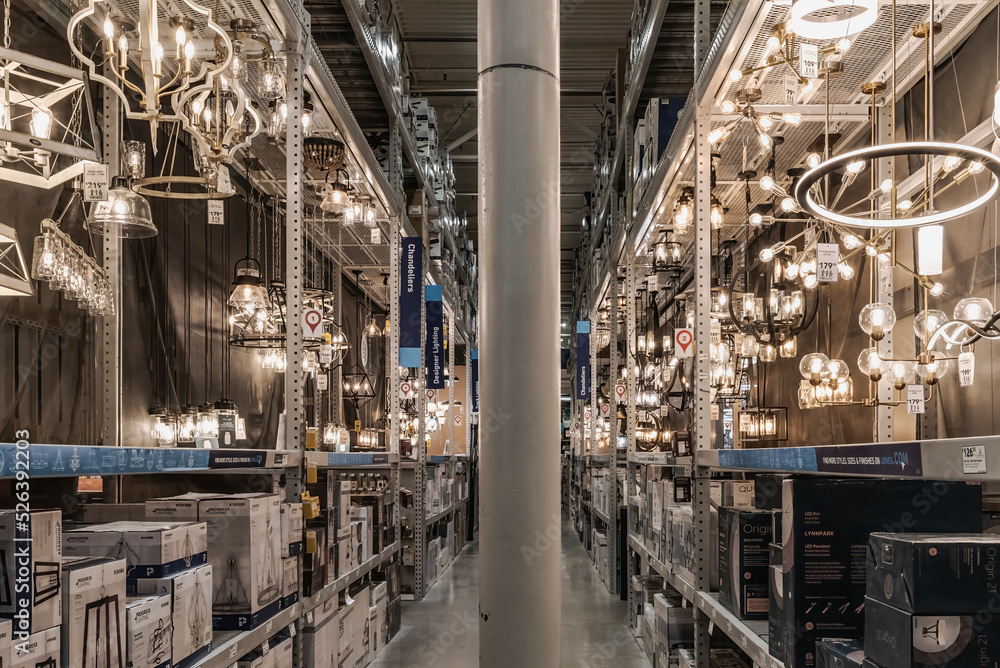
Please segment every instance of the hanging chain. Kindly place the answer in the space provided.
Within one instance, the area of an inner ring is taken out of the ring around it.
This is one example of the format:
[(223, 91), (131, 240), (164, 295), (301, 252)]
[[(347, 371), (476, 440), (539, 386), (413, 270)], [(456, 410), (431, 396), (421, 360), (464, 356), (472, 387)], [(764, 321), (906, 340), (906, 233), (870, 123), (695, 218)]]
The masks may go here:
[(9, 49), (11, 45), (11, 38), (10, 34), (11, 30), (11, 17), (12, 11), (11, 4), (11, 0), (4, 0), (4, 26), (3, 28), (4, 32), (3, 36), (4, 42), (4, 48)]

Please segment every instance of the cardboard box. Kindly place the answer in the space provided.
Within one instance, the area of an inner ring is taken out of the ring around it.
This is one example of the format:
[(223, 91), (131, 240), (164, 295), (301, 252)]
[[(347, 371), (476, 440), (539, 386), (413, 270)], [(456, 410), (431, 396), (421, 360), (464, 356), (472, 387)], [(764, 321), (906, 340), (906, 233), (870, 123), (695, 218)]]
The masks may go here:
[(866, 660), (884, 668), (922, 668), (947, 665), (951, 668), (977, 668), (981, 666), (997, 667), (1000, 654), (1000, 619), (988, 614), (978, 619), (975, 611), (962, 615), (915, 615), (869, 598), (866, 602), (864, 652)]
[(342, 538), (346, 536), (350, 533), (351, 525), (351, 482), (346, 480), (337, 481), (335, 488), (334, 506), (337, 520), (336, 527), (338, 532), (337, 537)]
[(79, 518), (81, 522), (93, 524), (121, 521), (143, 521), (147, 519), (145, 512), (145, 505), (141, 503), (127, 504), (86, 503), (79, 506)]
[(5, 668), (11, 664), (12, 640), (12, 634), (13, 624), (11, 620), (0, 620), (0, 663)]
[(858, 640), (825, 640), (816, 643), (816, 650), (817, 668), (861, 668), (865, 658), (863, 642)]
[(754, 482), (754, 507), (759, 510), (782, 510), (783, 488), (783, 481), (786, 476), (775, 474), (756, 474)]
[[(63, 538), (64, 552), (67, 556), (82, 556), (116, 558), (126, 558), (128, 565), (127, 580), (132, 581), (138, 578), (161, 578), (205, 564), (208, 559), (206, 525), (202, 522), (158, 522), (117, 522), (66, 531)], [(128, 594), (135, 595), (136, 591), (130, 582)]]
[(399, 632), (401, 627), (401, 597), (396, 597), (389, 600), (387, 608), (388, 630), (388, 636), (390, 640), (396, 636)]
[(11, 661), (12, 668), (60, 668), (61, 651), (60, 646), (60, 627), (54, 627), (31, 634), (25, 641), (12, 640)]
[(368, 584), (351, 587), (351, 596), (354, 600), (351, 641), (352, 645), (352, 655), (357, 666), (366, 666), (371, 659), (371, 654), (370, 595), (371, 591)]
[(173, 627), (171, 610), (172, 606), (171, 596), (165, 595), (154, 595), (128, 599), (125, 607), (126, 625), (126, 665), (136, 668), (169, 668), (172, 661), (172, 639)]
[(146, 521), (193, 522), (199, 521), (199, 502), (202, 500), (221, 497), (219, 494), (190, 492), (184, 494), (156, 499), (150, 499), (145, 502), (145, 517)]
[(387, 616), (388, 602), (388, 590), (387, 583), (383, 582), (371, 585), (370, 609), (371, 657), (374, 658), (388, 642), (388, 620)]
[(303, 629), (304, 666), (338, 666), (339, 646), (340, 633), (339, 629), (341, 616), (336, 599), (328, 599), (310, 613), (307, 614), (306, 623)]
[(694, 607), (681, 607), (678, 601), (672, 600), (665, 594), (656, 594), (654, 598), (655, 624), (655, 642), (654, 653), (656, 660), (655, 666), (669, 666), (669, 656), (676, 652), (674, 648), (692, 646), (694, 639)]
[(277, 495), (262, 494), (232, 498), (204, 500), (200, 502), (200, 516), (208, 523), (210, 537), (208, 553), (210, 563), (217, 574), (213, 596), (213, 626), (218, 630), (232, 630), (254, 628), (261, 622), (273, 616), (281, 607), (281, 593), (282, 567), (280, 559), (280, 499)]
[(285, 558), (295, 556), (301, 553), (303, 537), (303, 515), (301, 503), (280, 503), (281, 538), (281, 556)]
[(276, 640), (270, 651), (273, 659), (273, 668), (294, 668), (293, 654), (294, 650), (294, 643), (291, 637), (283, 636)]
[(358, 506), (353, 506), (351, 510), (352, 526), (355, 532), (355, 544), (359, 546), (358, 554), (357, 558), (359, 563), (364, 563), (372, 558), (372, 527), (373, 525), (370, 507)]
[(815, 641), (824, 638), (856, 638), (862, 635), (864, 624), (866, 577), (859, 560), (866, 553), (871, 532), (887, 531), (916, 533), (947, 532), (979, 532), (981, 525), (981, 486), (973, 484), (910, 480), (792, 478), (784, 481), (782, 519), (783, 559), (789, 569), (786, 587), (785, 665), (808, 668), (815, 666)]
[(326, 585), (330, 576), (330, 571), (334, 569), (334, 565), (328, 562), (327, 535), (324, 527), (308, 527), (305, 532), (305, 539), (303, 559), (303, 578), (302, 585), (304, 596), (312, 596)]
[(358, 615), (357, 611), (358, 607), (357, 600), (346, 597), (339, 610), (338, 629), (338, 661), (335, 665), (342, 667), (355, 666), (357, 657), (354, 653), (353, 636)]
[(768, 608), (769, 547), (772, 538), (771, 513), (767, 512), (723, 507), (719, 509), (719, 573), (720, 577), (719, 602), (741, 619), (768, 619)]
[(287, 609), (299, 600), (299, 582), (298, 563), (299, 557), (294, 556), (282, 559), (282, 609)]
[(981, 610), (1000, 610), (1000, 594), (997, 587), (998, 554), (1000, 550), (1000, 536), (976, 534), (900, 534), (872, 533), (867, 552), (867, 596), (911, 613), (947, 613), (964, 614)]
[[(31, 543), (30, 564), (32, 587), (30, 628), (23, 628), (16, 622), (12, 631), (15, 635), (26, 633), (34, 634), (62, 624), (61, 567), (63, 551), (61, 511), (57, 510), (34, 511), (29, 514)], [(15, 579), (18, 572), (15, 538), (15, 511), (0, 511), (0, 599), (0, 618), (14, 618), (16, 600)], [(44, 650), (46, 639), (40, 638), (39, 642)], [(55, 655), (58, 661), (58, 647)]]
[(171, 601), (172, 647), (171, 651), (173, 666), (181, 668), (192, 665), (208, 653), (213, 634), (212, 600), (213, 586), (213, 566), (209, 564), (163, 578), (137, 580), (137, 587), (140, 595), (168, 595)]
[(61, 639), (62, 665), (66, 668), (85, 668), (91, 666), (120, 665), (125, 655), (126, 559), (66, 558), (63, 564), (63, 618)]
[(791, 610), (791, 605), (786, 601), (791, 588), (786, 584), (789, 576), (790, 564), (785, 565), (783, 551), (780, 545), (772, 543), (769, 547), (768, 612), (768, 639), (769, 653), (779, 659), (784, 659), (786, 643), (787, 610)]

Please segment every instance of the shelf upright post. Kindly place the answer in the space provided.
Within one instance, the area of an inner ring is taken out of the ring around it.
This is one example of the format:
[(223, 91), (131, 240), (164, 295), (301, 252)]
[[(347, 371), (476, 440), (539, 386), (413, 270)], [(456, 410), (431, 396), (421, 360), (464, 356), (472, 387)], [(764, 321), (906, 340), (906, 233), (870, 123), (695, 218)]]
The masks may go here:
[[(709, 93), (696, 84), (695, 151), (695, 355), (693, 442), (694, 452), (711, 449), (710, 341), (711, 337), (710, 323), (711, 252), (710, 200), (711, 196), (711, 148), (707, 136), (711, 129), (711, 99)], [(710, 474), (709, 469), (693, 465), (693, 493), (696, 559), (695, 586), (697, 591), (710, 591), (710, 535), (711, 506), (710, 501)], [(694, 0), (695, 51), (695, 81), (699, 82), (706, 63), (710, 44), (710, 0)], [(708, 668), (710, 659), (710, 646), (709, 619), (704, 612), (696, 608), (695, 619), (695, 656), (697, 668)]]
[[(401, 403), (399, 354), (400, 320), (400, 300), (401, 246), (400, 217), (392, 216), (389, 221), (390, 274), (388, 302), (389, 334), (386, 346), (389, 381), (388, 403), (389, 417), (389, 433), (386, 438), (387, 449), (391, 453), (399, 453), (401, 427), (400, 423)], [(402, 543), (401, 473), (401, 462), (397, 459), (396, 463), (391, 464), (390, 473), (392, 488), (394, 515), (393, 519), (396, 539)], [(393, 130), (398, 144), (398, 130)]]
[[(609, 400), (609, 441), (610, 451), (609, 464), (611, 475), (611, 505), (608, 530), (608, 555), (610, 578), (608, 585), (612, 594), (619, 594), (618, 533), (619, 504), (618, 497), (618, 457), (617, 436), (618, 432), (617, 399), (614, 389), (617, 381), (618, 353), (617, 301), (619, 282), (617, 263), (617, 258), (610, 268), (611, 278), (609, 282), (609, 328), (610, 332), (608, 390)], [(627, 527), (622, 527), (623, 531), (627, 532)]]
[[(121, 445), (121, 339), (122, 311), (121, 240), (116, 234), (104, 234), (103, 239), (103, 265), (110, 283), (115, 315), (103, 318), (101, 326), (102, 342), (103, 424), (101, 444), (111, 446)], [(121, 111), (118, 97), (104, 88), (102, 95), (102, 119), (103, 157), (111, 174), (116, 174), (120, 163), (119, 148)]]
[(402, 196), (404, 193), (402, 168), (402, 141), (398, 122), (394, 122), (390, 133), (389, 152), (389, 168), (388, 181), (390, 187)]
[[(419, 277), (420, 311), (421, 322), (420, 333), (420, 366), (416, 373), (416, 377), (419, 381), (419, 391), (417, 395), (417, 413), (419, 417), (419, 427), (417, 435), (417, 459), (414, 469), (414, 556), (414, 597), (417, 601), (422, 600), (426, 592), (424, 580), (424, 562), (427, 547), (426, 524), (427, 510), (426, 506), (427, 450), (427, 433), (426, 429), (428, 396), (426, 366), (426, 333), (425, 276), (422, 272)], [(423, 266), (429, 266), (424, 261)]]
[[(627, 447), (627, 470), (623, 495), (623, 499), (627, 507), (636, 468), (635, 460), (636, 442), (636, 409), (637, 387), (636, 366), (634, 361), (637, 314), (635, 300), (635, 255), (626, 248), (625, 285), (626, 325), (624, 347), (625, 351), (626, 387), (626, 425)], [(626, 549), (628, 565), (626, 585), (628, 591), (629, 613), (630, 624), (634, 627), (636, 623), (636, 593), (632, 585), (632, 579), (635, 575), (635, 560)], [(628, 521), (624, 530), (628, 532)]]
[(455, 409), (456, 396), (455, 391), (455, 381), (457, 377), (455, 371), (454, 337), (455, 327), (455, 316), (453, 311), (449, 309), (447, 313), (447, 328), (445, 340), (448, 347), (448, 368), (450, 380), (448, 384), (449, 404), (448, 414), (449, 432), (448, 447), (444, 454), (450, 457), (453, 461), (456, 453), (455, 444), (456, 431), (455, 422), (458, 413)]
[[(346, 356), (346, 350), (344, 356), (331, 372), (332, 376), (327, 390), (332, 393), (332, 407), (331, 414), (328, 419), (335, 424), (340, 424), (343, 418), (343, 386), (342, 382), (343, 372), (343, 363)], [(343, 322), (343, 268), (338, 261), (335, 265), (332, 290), (335, 296), (335, 305), (334, 316), (336, 324), (342, 328)]]
[[(561, 592), (561, 546), (559, 414), (560, 396), (559, 364), (560, 310), (559, 300), (560, 140), (559, 0), (478, 0), (478, 69), (480, 161), (479, 196), (479, 244), (482, 273), (480, 284), (481, 390), (480, 619), (480, 667), (485, 668), (540, 668), (560, 665)], [(532, 550), (542, 535), (547, 541), (545, 548)]]
[[(873, 437), (876, 443), (893, 442), (893, 407), (888, 405), (879, 405), (876, 411)], [(881, 262), (875, 262), (879, 275), (877, 279), (878, 298), (879, 302), (893, 305), (894, 278), (892, 266), (883, 267)], [(875, 108), (875, 130), (880, 146), (891, 142), (891, 108), (885, 105)], [(891, 158), (884, 158), (875, 161), (875, 181), (878, 185), (888, 178), (892, 178), (893, 168)], [(878, 345), (880, 356), (884, 359), (892, 359), (894, 334), (890, 329)], [(880, 401), (893, 401), (893, 389), (889, 383), (878, 383), (878, 396)]]

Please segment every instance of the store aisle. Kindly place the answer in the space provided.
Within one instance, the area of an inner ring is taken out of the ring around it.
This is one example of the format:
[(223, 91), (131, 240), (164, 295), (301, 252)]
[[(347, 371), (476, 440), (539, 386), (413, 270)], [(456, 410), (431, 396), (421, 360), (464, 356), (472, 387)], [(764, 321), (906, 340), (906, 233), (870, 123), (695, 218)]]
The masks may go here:
[[(403, 602), (401, 631), (385, 648), (369, 668), (473, 668), (478, 665), (478, 541), (470, 544), (440, 578), (422, 602)], [(649, 664), (627, 626), (627, 604), (610, 595), (599, 579), (589, 557), (565, 518), (562, 529), (563, 555), (563, 575), (562, 666), (569, 668), (600, 668), (607, 665), (622, 668), (649, 668)]]

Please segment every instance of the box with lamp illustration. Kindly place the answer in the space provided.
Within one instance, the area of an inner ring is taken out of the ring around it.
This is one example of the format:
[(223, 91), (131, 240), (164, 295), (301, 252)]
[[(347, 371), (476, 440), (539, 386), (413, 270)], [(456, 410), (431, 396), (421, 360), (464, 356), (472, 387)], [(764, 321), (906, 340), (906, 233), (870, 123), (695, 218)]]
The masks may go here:
[(46, 629), (60, 625), (62, 621), (61, 568), (63, 551), (61, 510), (31, 511), (29, 515), (30, 550), (22, 549), (25, 543), (16, 543), (15, 511), (0, 511), (0, 618), (14, 618), (16, 600), (15, 575), (18, 571), (18, 551), (30, 559), (31, 596), (28, 621), (23, 622), (28, 628), (22, 628), (20, 620), (14, 620), (13, 632), (37, 633)]
[(11, 652), (11, 668), (60, 668), (61, 653), (60, 648), (60, 627), (54, 627), (31, 634), (25, 641), (13, 640)]
[(178, 668), (186, 668), (198, 662), (208, 653), (213, 636), (212, 598), (213, 590), (213, 568), (211, 563), (164, 578), (137, 580), (138, 595), (165, 595), (171, 598), (171, 610), (172, 642), (171, 647), (172, 665)]
[(172, 663), (173, 622), (172, 617), (172, 597), (164, 594), (129, 598), (126, 603), (126, 665), (136, 668), (169, 668)]
[(64, 668), (82, 668), (92, 666), (121, 665), (125, 656), (126, 560), (101, 558), (65, 558), (63, 565), (63, 618), (61, 642), (62, 662)]

